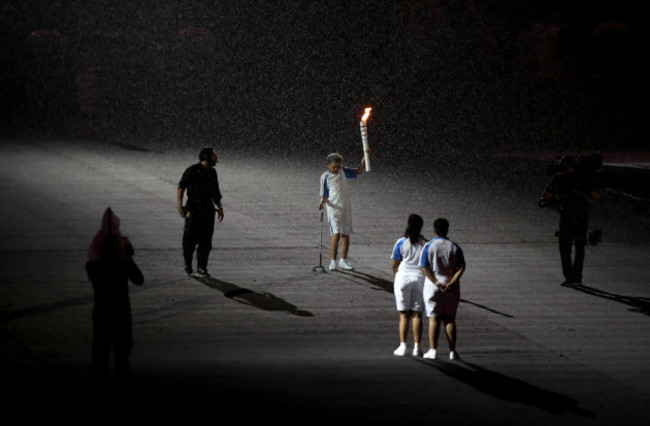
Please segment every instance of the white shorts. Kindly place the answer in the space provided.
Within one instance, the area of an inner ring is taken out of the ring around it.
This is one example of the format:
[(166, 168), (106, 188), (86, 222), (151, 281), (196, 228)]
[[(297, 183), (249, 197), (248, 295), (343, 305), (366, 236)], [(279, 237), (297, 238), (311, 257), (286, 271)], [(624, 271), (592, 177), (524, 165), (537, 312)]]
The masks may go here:
[(423, 286), (425, 277), (421, 274), (398, 271), (395, 276), (394, 283), (394, 293), (397, 311), (410, 311), (422, 312), (424, 308)]
[(352, 232), (352, 226), (351, 213), (350, 209), (347, 209), (336, 206), (327, 205), (327, 212), (330, 229), (331, 234), (337, 234), (350, 235)]
[(456, 317), (457, 309), (460, 299), (460, 292), (457, 287), (456, 291), (446, 292), (442, 292), (430, 281), (426, 279), (423, 290), (426, 312), (427, 317), (432, 317), (445, 316)]

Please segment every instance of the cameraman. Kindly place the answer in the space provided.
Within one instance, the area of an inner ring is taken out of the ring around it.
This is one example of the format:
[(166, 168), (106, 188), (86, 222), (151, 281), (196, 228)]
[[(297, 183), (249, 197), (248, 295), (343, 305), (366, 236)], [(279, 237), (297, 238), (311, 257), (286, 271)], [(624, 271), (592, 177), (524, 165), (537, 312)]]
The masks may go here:
[[(582, 274), (588, 230), (588, 214), (589, 198), (596, 200), (600, 199), (600, 194), (597, 190), (598, 186), (595, 173), (585, 172), (579, 168), (579, 163), (574, 156), (566, 155), (561, 158), (559, 165), (559, 171), (555, 174), (543, 193), (540, 200), (540, 206), (554, 206), (560, 214), (559, 233), (559, 248), (563, 274), (566, 280), (560, 284), (566, 287), (573, 287), (582, 283)], [(572, 262), (572, 245), (575, 245), (575, 255)]]

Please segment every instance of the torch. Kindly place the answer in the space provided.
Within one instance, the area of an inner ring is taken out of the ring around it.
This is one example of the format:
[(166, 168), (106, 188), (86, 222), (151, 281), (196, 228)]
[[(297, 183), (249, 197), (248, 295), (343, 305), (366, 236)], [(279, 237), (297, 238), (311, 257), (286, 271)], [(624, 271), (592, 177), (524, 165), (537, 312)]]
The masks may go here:
[(366, 122), (370, 115), (371, 107), (367, 107), (363, 116), (360, 122), (360, 128), (361, 134), (364, 153), (365, 165), (365, 169), (367, 173), (371, 170), (369, 158), (369, 153), (367, 152), (368, 148), (368, 135), (367, 126)]

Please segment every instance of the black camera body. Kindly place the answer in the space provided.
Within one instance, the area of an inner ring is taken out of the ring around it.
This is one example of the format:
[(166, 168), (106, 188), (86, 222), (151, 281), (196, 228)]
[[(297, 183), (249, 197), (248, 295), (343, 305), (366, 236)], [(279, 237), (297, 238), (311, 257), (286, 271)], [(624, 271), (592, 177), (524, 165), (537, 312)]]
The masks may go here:
[[(573, 172), (580, 175), (583, 179), (591, 181), (597, 185), (601, 185), (600, 176), (602, 165), (602, 154), (599, 152), (587, 155), (565, 155), (561, 157), (556, 157), (556, 161), (552, 164), (548, 166), (547, 173), (550, 176), (565, 172), (570, 168), (573, 168)], [(602, 241), (602, 229), (590, 229), (587, 235), (587, 245), (595, 246)], [(550, 207), (557, 208), (560, 204), (560, 200), (557, 194), (553, 194), (551, 198), (547, 199), (539, 198), (539, 207)], [(559, 230), (554, 234), (559, 237)]]
[(565, 172), (569, 167), (573, 167), (575, 172), (590, 176), (594, 176), (601, 171), (602, 163), (602, 154), (598, 152), (593, 154), (583, 155), (565, 155), (561, 157), (556, 157), (556, 161), (547, 167), (547, 174), (551, 176), (561, 172)]
[[(597, 153), (586, 155), (565, 155), (561, 157), (556, 157), (556, 161), (547, 167), (547, 174), (550, 176), (565, 172), (570, 168), (573, 168), (575, 174), (579, 174), (582, 178), (594, 182), (599, 186), (601, 182), (602, 154), (598, 151)], [(539, 199), (537, 204), (541, 207), (547, 207), (556, 208), (559, 204), (558, 194), (553, 194), (553, 197), (549, 199)]]

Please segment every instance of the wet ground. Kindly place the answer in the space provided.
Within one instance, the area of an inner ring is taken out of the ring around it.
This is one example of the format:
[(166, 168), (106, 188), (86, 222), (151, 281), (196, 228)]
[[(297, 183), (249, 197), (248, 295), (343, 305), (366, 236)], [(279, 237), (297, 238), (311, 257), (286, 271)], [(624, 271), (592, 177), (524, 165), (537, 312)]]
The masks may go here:
[[(273, 421), (294, 424), (357, 421), (377, 423), (440, 422), (451, 425), (472, 424), (647, 425), (650, 397), (650, 289), (650, 215), (643, 200), (611, 187), (591, 209), (591, 227), (602, 229), (603, 243), (587, 249), (584, 282), (579, 288), (563, 288), (556, 241), (557, 213), (537, 206), (537, 199), (547, 181), (546, 163), (530, 155), (520, 158), (486, 157), (400, 158), (376, 152), (371, 170), (352, 185), (354, 225), (350, 255), (354, 272), (318, 273), (311, 268), (329, 261), (328, 236), (316, 207), (324, 156), (273, 156), (218, 149), (220, 161), (217, 167), (224, 196), (225, 220), (216, 227), (209, 279), (196, 279), (183, 274), (180, 246), (183, 222), (176, 211), (176, 185), (184, 168), (195, 162), (199, 147), (160, 150), (104, 143), (45, 141), (4, 141), (0, 148), (0, 366), (3, 370), (6, 413), (44, 419), (86, 420), (91, 412), (108, 419), (127, 414), (146, 419)], [(457, 320), (459, 361), (450, 361), (443, 341), (438, 361), (396, 356), (398, 315), (394, 308), (390, 254), (411, 212), (424, 216), (428, 238), (435, 217), (446, 216), (451, 222), (450, 237), (463, 247), (469, 268), (462, 281), (462, 299)], [(92, 291), (84, 270), (87, 248), (108, 205), (122, 218), (122, 230), (136, 246), (136, 260), (145, 274), (145, 286), (132, 288), (134, 346), (131, 361), (136, 380), (123, 386), (112, 377), (100, 387), (89, 380), (90, 362)], [(346, 165), (356, 166), (358, 158), (347, 158)]]

